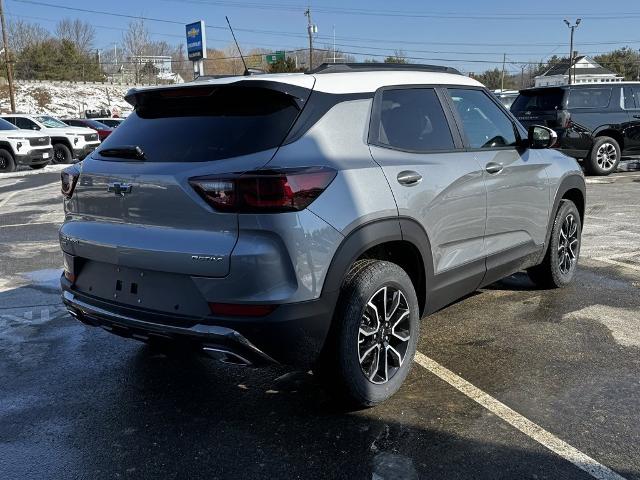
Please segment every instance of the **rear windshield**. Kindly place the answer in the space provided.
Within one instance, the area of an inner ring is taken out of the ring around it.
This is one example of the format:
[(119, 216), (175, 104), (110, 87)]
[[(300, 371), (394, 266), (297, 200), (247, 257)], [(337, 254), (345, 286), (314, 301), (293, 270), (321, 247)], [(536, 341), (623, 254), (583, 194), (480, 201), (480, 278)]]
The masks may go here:
[(570, 91), (568, 103), (568, 108), (603, 108), (609, 105), (611, 94), (611, 88), (575, 88)]
[(0, 130), (18, 130), (18, 127), (3, 119), (0, 119)]
[(85, 125), (91, 128), (96, 129), (101, 129), (110, 128), (105, 124), (99, 121), (91, 120), (86, 120), (79, 122), (81, 125), (85, 126)]
[[(284, 93), (264, 88), (223, 86), (168, 90), (145, 93), (140, 99), (135, 111), (101, 145), (95, 156), (99, 158), (100, 150), (129, 146), (138, 146), (144, 153), (147, 162), (203, 162), (250, 154), (280, 146), (298, 115), (299, 108), (294, 98)], [(115, 159), (102, 157), (103, 161)]]
[(537, 112), (554, 110), (562, 108), (562, 104), (564, 93), (564, 89), (545, 89), (541, 90), (537, 90), (521, 92), (514, 102), (511, 107), (511, 111), (515, 112), (528, 111)]
[(49, 116), (37, 116), (36, 119), (40, 122), (46, 127), (53, 128), (63, 128), (68, 126), (68, 125), (57, 119), (53, 117)]

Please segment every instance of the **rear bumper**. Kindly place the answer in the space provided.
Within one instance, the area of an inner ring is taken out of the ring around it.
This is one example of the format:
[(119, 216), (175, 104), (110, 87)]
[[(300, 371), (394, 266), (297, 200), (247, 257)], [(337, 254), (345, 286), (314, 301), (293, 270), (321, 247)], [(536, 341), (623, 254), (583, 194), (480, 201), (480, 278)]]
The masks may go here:
[(285, 363), (303, 367), (311, 366), (319, 355), (327, 336), (338, 292), (328, 293), (317, 300), (279, 306), (268, 316), (257, 318), (224, 318), (209, 316), (201, 318), (180, 316), (167, 313), (135, 308), (100, 299), (75, 291), (69, 281), (63, 276), (61, 280), (63, 302), (73, 317), (88, 325), (101, 327), (114, 334), (145, 341), (152, 338), (172, 340), (189, 343), (196, 349), (202, 350), (229, 362), (258, 366), (273, 363)]
[[(52, 146), (47, 148), (43, 148), (33, 149), (23, 155), (16, 155), (16, 162), (20, 165), (25, 165), (29, 166), (34, 165), (39, 165), (48, 163), (52, 160), (53, 156), (53, 150)], [(45, 153), (47, 158), (45, 158)]]

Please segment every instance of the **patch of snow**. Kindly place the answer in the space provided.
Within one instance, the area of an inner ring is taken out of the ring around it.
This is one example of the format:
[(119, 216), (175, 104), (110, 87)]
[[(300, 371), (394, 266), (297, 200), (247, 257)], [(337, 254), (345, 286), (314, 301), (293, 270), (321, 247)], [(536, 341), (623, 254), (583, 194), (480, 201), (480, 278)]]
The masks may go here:
[[(57, 117), (78, 117), (86, 110), (93, 110), (108, 109), (119, 112), (121, 116), (125, 116), (132, 111), (131, 105), (124, 100), (125, 93), (134, 86), (130, 85), (89, 83), (56, 82), (42, 81), (22, 81), (16, 83), (16, 110), (21, 113), (38, 114), (48, 114)], [(4, 113), (10, 112), (9, 96), (0, 98), (0, 111)], [(51, 99), (44, 105), (39, 104), (38, 98), (48, 95)]]

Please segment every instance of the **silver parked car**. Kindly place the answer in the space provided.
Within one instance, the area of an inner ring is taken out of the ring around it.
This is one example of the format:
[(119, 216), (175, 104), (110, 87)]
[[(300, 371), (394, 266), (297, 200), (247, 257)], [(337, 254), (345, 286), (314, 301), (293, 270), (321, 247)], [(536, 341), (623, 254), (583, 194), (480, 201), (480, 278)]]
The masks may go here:
[(116, 334), (158, 344), (178, 341), (227, 362), (255, 365), (282, 362), (311, 367), (351, 401), (366, 406), (381, 402), (396, 392), (408, 373), (417, 347), (420, 319), (473, 291), (520, 270), (527, 270), (537, 285), (560, 288), (571, 281), (576, 271), (585, 205), (585, 182), (577, 161), (551, 148), (556, 136), (549, 128), (533, 126), (527, 132), (483, 85), (447, 67), (351, 64), (323, 66), (310, 74), (278, 74), (208, 80), (181, 85), (131, 90), (126, 97), (136, 110), (90, 157), (61, 174), (66, 217), (59, 234), (66, 267), (62, 278), (63, 298), (71, 314), (85, 324), (100, 326)]

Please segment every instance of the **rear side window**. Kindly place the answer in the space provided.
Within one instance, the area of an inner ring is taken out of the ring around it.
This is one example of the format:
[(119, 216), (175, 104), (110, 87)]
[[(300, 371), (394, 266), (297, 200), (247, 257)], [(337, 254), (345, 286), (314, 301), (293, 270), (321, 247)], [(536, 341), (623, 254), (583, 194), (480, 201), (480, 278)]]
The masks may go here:
[(640, 86), (635, 87), (623, 87), (623, 108), (628, 109), (640, 109)]
[(373, 143), (411, 152), (424, 152), (454, 149), (454, 142), (445, 115), (439, 100), (434, 90), (429, 88), (412, 88), (410, 89), (384, 90), (382, 93), (379, 123), (374, 128), (374, 136)]
[(15, 122), (16, 126), (21, 129), (38, 130), (40, 129), (35, 122), (34, 122), (29, 119), (20, 117), (16, 117)]
[(506, 147), (515, 145), (517, 140), (514, 125), (509, 117), (481, 90), (463, 89), (448, 89), (461, 121), (464, 132), (471, 148), (493, 148)]
[(101, 145), (96, 156), (104, 149), (117, 149), (124, 146), (138, 146), (143, 151), (147, 162), (203, 162), (245, 155), (277, 147), (281, 144), (298, 115), (300, 109), (292, 96), (266, 88), (222, 86), (216, 87), (188, 88), (150, 92), (141, 97), (135, 111)]
[(574, 88), (570, 90), (568, 102), (568, 108), (606, 108), (609, 104), (611, 93), (611, 88)]
[(518, 112), (529, 111), (534, 112), (551, 111), (561, 109), (564, 96), (564, 90), (557, 88), (548, 88), (550, 89), (545, 89), (521, 92), (510, 108), (512, 112)]
[(0, 119), (0, 130), (17, 130), (18, 128), (16, 126), (4, 119)]

